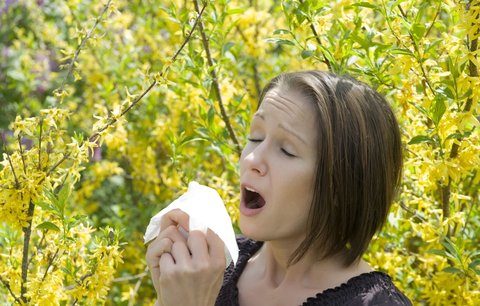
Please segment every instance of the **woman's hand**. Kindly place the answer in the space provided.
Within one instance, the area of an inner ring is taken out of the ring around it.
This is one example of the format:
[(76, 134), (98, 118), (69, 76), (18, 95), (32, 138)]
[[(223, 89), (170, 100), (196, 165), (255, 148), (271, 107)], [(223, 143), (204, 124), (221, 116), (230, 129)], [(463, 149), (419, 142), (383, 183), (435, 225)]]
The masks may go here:
[(224, 242), (209, 228), (206, 234), (196, 230), (189, 232), (187, 238), (179, 231), (180, 226), (188, 231), (189, 215), (177, 209), (169, 212), (163, 216), (160, 234), (148, 247), (146, 257), (158, 299), (156, 305), (166, 306), (187, 305), (210, 306), (214, 305), (222, 284), (225, 267)]

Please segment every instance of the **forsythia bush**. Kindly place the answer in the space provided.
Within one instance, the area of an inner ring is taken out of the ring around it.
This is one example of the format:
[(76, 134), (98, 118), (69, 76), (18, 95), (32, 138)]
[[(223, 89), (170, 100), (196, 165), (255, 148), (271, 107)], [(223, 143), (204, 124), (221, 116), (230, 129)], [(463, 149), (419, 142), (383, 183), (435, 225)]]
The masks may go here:
[(366, 258), (375, 268), (388, 272), (412, 300), (419, 305), (480, 305), (480, 103), (479, 53), (480, 1), (404, 0), (400, 1), (302, 0), (135, 1), (119, 0), (85, 1), (9, 0), (0, 3), (0, 153), (0, 304), (43, 305), (121, 305), (152, 304), (155, 296), (146, 268), (142, 235), (151, 216), (183, 192), (189, 181), (194, 179), (217, 189), (223, 197), (236, 227), (238, 193), (237, 165), (248, 123), (265, 81), (283, 71), (317, 69), (349, 74), (375, 87), (391, 101), (401, 125), (404, 143), (405, 169), (401, 189), (383, 231), (375, 237)]

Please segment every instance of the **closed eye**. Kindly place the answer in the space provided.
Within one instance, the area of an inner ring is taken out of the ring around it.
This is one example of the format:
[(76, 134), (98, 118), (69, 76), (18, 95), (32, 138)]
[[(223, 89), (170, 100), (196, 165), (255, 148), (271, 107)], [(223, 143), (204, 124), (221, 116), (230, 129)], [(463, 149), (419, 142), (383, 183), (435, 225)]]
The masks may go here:
[(284, 149), (282, 148), (281, 150), (286, 156), (291, 157), (296, 157), (296, 155), (290, 153)]
[(262, 141), (262, 139), (247, 138), (248, 140), (248, 141), (252, 142), (257, 143)]

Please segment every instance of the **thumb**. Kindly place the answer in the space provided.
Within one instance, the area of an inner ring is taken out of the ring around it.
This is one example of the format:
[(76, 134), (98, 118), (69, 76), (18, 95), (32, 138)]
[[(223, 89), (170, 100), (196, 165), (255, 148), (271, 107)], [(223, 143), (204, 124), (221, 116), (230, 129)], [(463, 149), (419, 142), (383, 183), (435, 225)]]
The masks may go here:
[(189, 215), (183, 211), (179, 209), (173, 209), (162, 217), (160, 224), (160, 229), (162, 230), (172, 225), (181, 227), (188, 232), (189, 230)]

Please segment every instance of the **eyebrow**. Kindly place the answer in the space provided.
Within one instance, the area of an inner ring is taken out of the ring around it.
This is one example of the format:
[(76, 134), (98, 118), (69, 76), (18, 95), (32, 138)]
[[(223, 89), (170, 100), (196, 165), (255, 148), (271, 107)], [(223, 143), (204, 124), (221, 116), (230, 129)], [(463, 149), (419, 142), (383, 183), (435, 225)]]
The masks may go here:
[[(306, 141), (300, 134), (281, 123), (279, 123), (278, 126), (280, 128), (292, 135), (294, 136), (299, 140), (306, 145), (308, 145)], [(254, 117), (257, 117), (263, 120), (265, 120), (265, 116), (261, 113), (258, 113), (258, 112), (254, 114)]]

